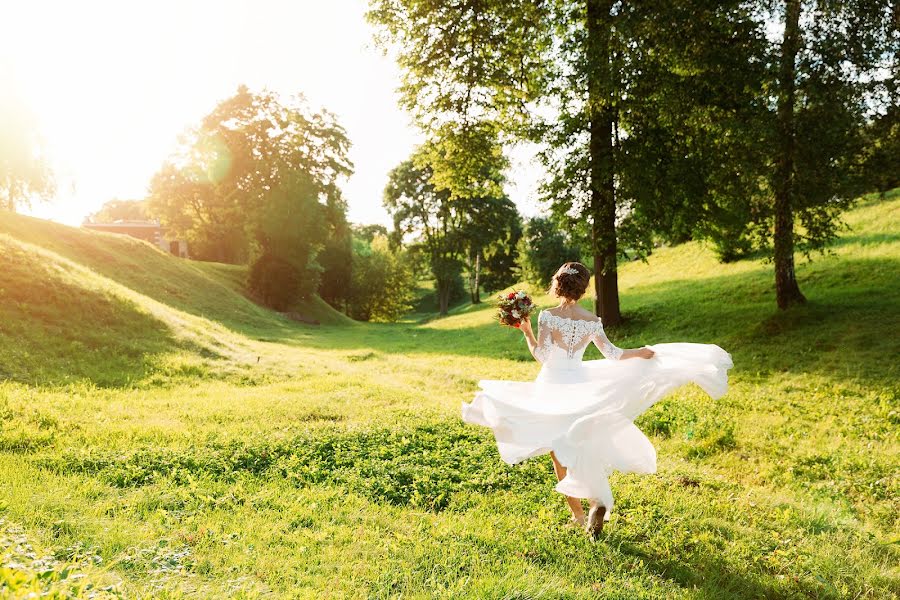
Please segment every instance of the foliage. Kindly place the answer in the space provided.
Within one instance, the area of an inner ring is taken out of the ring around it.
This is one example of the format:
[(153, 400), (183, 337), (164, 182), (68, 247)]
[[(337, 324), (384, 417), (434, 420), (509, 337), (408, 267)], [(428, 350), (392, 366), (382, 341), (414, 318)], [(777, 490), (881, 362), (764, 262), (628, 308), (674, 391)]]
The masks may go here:
[(350, 224), (346, 218), (346, 204), (341, 198), (334, 198), (326, 208), (326, 215), (327, 235), (322, 248), (317, 257), (317, 261), (321, 268), (321, 280), (318, 287), (320, 297), (334, 307), (340, 309), (344, 307), (349, 300), (351, 281), (353, 232)]
[(546, 15), (544, 4), (523, 0), (494, 1), (464, 0), (455, 3), (442, 0), (370, 0), (367, 19), (377, 27), (376, 39), (382, 47), (394, 53), (401, 70), (400, 103), (426, 132), (432, 134), (444, 127), (466, 127), (476, 123), (483, 127), (491, 127), (513, 116), (529, 98), (529, 88), (539, 77), (545, 67), (540, 59)]
[(267, 192), (264, 196), (255, 221), (255, 237), (261, 253), (250, 270), (249, 288), (260, 297), (266, 305), (284, 311), (293, 300), (308, 297), (318, 289), (320, 268), (315, 259), (328, 234), (325, 209), (319, 202), (319, 190), (310, 177), (301, 174), (280, 182), (279, 186)]
[(144, 200), (123, 200), (115, 199), (106, 202), (97, 212), (91, 214), (87, 219), (91, 223), (110, 223), (120, 220), (146, 220), (149, 216), (147, 212), (147, 202)]
[(353, 238), (370, 244), (376, 236), (380, 236), (389, 237), (389, 230), (384, 225), (378, 224), (369, 224), (365, 225), (361, 224), (355, 224), (351, 226)]
[[(340, 211), (342, 206), (338, 181), (351, 172), (352, 166), (347, 157), (348, 141), (343, 130), (329, 112), (311, 113), (301, 97), (284, 98), (268, 91), (253, 93), (242, 85), (235, 95), (222, 102), (181, 140), (181, 147), (163, 166), (151, 183), (150, 211), (178, 234), (189, 239), (194, 256), (201, 259), (235, 263), (252, 260), (267, 199), (274, 198), (268, 193), (299, 177), (308, 177), (328, 211)], [(332, 218), (329, 222), (338, 227), (340, 221)]]
[[(55, 191), (55, 183), (33, 115), (25, 105), (23, 99), (17, 94), (17, 87), (10, 74), (0, 70), (0, 87), (4, 88), (0, 98), (0, 210), (12, 211), (22, 207), (29, 207), (33, 199), (50, 197)], [(0, 63), (0, 69), (5, 67)]]
[(522, 237), (523, 231), (522, 221), (517, 213), (507, 223), (507, 228), (502, 237), (491, 242), (483, 251), (483, 258), (481, 262), (481, 284), (483, 289), (490, 292), (499, 290), (510, 286), (518, 281), (519, 241)]
[(264, 253), (250, 266), (248, 285), (260, 302), (264, 305), (280, 311), (286, 311), (297, 298), (301, 297), (301, 280), (305, 283), (309, 281), (308, 277), (301, 277), (300, 269), (292, 262), (269, 253)]
[(552, 277), (563, 263), (571, 261), (580, 261), (580, 254), (577, 248), (571, 244), (564, 233), (553, 219), (545, 217), (536, 217), (531, 219), (526, 223), (523, 235), (518, 245), (520, 272), (520, 278), (546, 288), (550, 283)]
[(353, 255), (353, 269), (348, 302), (349, 314), (355, 319), (365, 321), (395, 321), (410, 310), (413, 291), (416, 283), (410, 266), (404, 256), (396, 254), (391, 251), (387, 237), (382, 235), (375, 235), (370, 242), (361, 241)]
[(420, 148), (411, 159), (405, 161), (391, 171), (384, 195), (384, 205), (393, 217), (395, 235), (400, 241), (409, 236), (417, 243), (422, 245), (429, 260), (429, 266), (435, 278), (439, 312), (443, 316), (448, 311), (453, 281), (459, 279), (463, 264), (461, 258), (464, 246), (460, 233), (466, 217), (464, 203), (454, 201), (448, 189), (439, 190), (432, 181), (433, 171), (427, 161), (427, 151)]
[[(892, 78), (877, 86), (873, 94), (881, 99), (876, 104), (877, 110), (864, 126), (861, 134), (864, 141), (859, 179), (881, 192), (886, 192), (900, 185), (900, 81)], [(895, 55), (895, 61), (900, 61), (900, 56)]]

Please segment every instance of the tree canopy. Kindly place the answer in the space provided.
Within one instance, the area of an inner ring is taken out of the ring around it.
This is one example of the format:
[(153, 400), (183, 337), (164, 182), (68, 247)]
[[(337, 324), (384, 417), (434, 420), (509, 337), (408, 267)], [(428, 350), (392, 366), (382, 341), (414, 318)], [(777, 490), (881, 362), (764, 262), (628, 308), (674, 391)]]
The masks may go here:
[[(726, 260), (758, 247), (774, 258), (780, 307), (802, 296), (790, 286), (795, 239), (800, 250), (821, 249), (834, 237), (840, 212), (856, 192), (865, 135), (877, 145), (865, 158), (871, 168), (890, 160), (892, 111), (873, 116), (884, 103), (874, 89), (888, 87), (896, 71), (898, 10), (876, 0), (692, 1), (677, 3), (645, 3), (611, 0), (551, 0), (532, 2), (486, 0), (371, 0), (369, 17), (383, 46), (395, 56), (404, 74), (400, 100), (426, 132), (467, 131), (476, 123), (514, 139), (529, 139), (542, 144), (541, 158), (549, 175), (541, 186), (543, 198), (561, 220), (569, 222), (576, 238), (590, 240), (596, 278), (597, 312), (610, 325), (620, 320), (615, 263), (626, 247), (644, 256), (660, 236), (673, 242), (696, 237), (711, 239)], [(434, 180), (446, 181), (438, 168)]]

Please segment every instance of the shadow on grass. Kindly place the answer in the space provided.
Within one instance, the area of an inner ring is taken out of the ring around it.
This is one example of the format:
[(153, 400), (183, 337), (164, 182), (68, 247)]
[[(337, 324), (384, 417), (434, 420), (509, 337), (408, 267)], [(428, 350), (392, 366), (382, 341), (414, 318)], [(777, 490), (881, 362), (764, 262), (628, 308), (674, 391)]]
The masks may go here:
[(35, 385), (58, 385), (86, 380), (102, 387), (128, 385), (158, 370), (157, 357), (180, 346), (166, 325), (128, 301), (114, 295), (86, 288), (71, 281), (53, 264), (47, 264), (16, 245), (5, 244), (0, 238), (0, 249), (6, 259), (4, 278), (6, 283), (0, 290), (0, 379)]
[(723, 560), (710, 554), (699, 556), (680, 555), (677, 560), (663, 558), (651, 552), (647, 552), (633, 543), (615, 538), (615, 533), (607, 534), (606, 541), (615, 547), (624, 554), (639, 558), (648, 569), (659, 576), (677, 583), (681, 587), (692, 591), (692, 597), (713, 600), (722, 600), (732, 598), (782, 598), (786, 592), (791, 596), (801, 592), (807, 597), (834, 599), (841, 598), (840, 594), (795, 578), (790, 581), (790, 591), (774, 582), (770, 585), (761, 580), (764, 574), (754, 577), (736, 571)]
[(280, 329), (286, 333), (300, 327), (287, 321), (281, 326), (280, 319), (272, 312), (255, 304), (232, 288), (234, 277), (230, 271), (238, 268), (227, 265), (214, 265), (175, 258), (158, 250), (148, 243), (122, 235), (93, 232), (19, 215), (0, 215), (0, 233), (8, 233), (11, 237), (56, 253), (154, 300), (189, 314), (214, 320), (238, 332), (257, 332), (261, 330)]
[[(777, 372), (798, 371), (841, 377), (867, 377), (889, 379), (897, 376), (897, 367), (883, 359), (900, 351), (897, 340), (884, 332), (900, 325), (900, 281), (891, 275), (900, 272), (900, 261), (887, 259), (841, 260), (810, 264), (800, 282), (811, 301), (783, 312), (776, 309), (769, 272), (754, 272), (633, 287), (622, 295), (626, 322), (607, 331), (612, 341), (623, 348), (663, 342), (717, 343), (734, 355), (736, 372), (765, 377)], [(490, 322), (483, 325), (446, 329), (409, 325), (371, 325), (364, 328), (324, 328), (320, 331), (294, 332), (267, 336), (268, 341), (325, 350), (346, 351), (366, 350), (388, 354), (469, 356), (528, 361), (532, 360), (520, 333)], [(585, 356), (586, 361), (601, 356), (594, 347)]]

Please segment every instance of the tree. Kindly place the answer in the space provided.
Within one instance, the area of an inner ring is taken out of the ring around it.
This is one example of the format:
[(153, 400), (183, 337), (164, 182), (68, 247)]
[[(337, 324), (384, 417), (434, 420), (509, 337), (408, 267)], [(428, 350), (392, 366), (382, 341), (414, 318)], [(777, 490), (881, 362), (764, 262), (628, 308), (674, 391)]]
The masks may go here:
[(504, 186), (506, 179), (504, 173), (509, 164), (498, 138), (497, 128), (492, 123), (464, 121), (460, 124), (446, 122), (422, 148), (423, 153), (419, 160), (427, 164), (431, 170), (431, 180), (437, 189), (449, 192), (449, 201), (460, 208), (464, 218), (458, 233), (464, 247), (470, 299), (474, 305), (480, 303), (480, 285), (481, 265), (486, 247), (496, 241), (509, 237), (511, 229), (519, 218), (515, 206), (505, 193)]
[(16, 88), (12, 83), (6, 73), (0, 73), (4, 78), (3, 91), (0, 95), (0, 210), (13, 211), (20, 207), (29, 207), (33, 199), (50, 197), (54, 192), (55, 187), (52, 173), (43, 151), (42, 142), (33, 116), (16, 92)]
[(395, 235), (401, 239), (410, 236), (424, 247), (435, 282), (440, 315), (447, 315), (452, 289), (462, 270), (464, 246), (460, 232), (466, 218), (465, 207), (463, 203), (453, 201), (449, 190), (437, 188), (432, 180), (432, 168), (427, 164), (426, 152), (420, 148), (413, 156), (391, 171), (384, 196), (384, 205), (393, 216)]
[(510, 221), (503, 237), (494, 240), (483, 249), (484, 257), (481, 263), (481, 282), (483, 290), (490, 292), (508, 287), (518, 282), (519, 242), (524, 232), (521, 219), (517, 213), (514, 219)]
[(115, 199), (105, 202), (102, 207), (96, 212), (88, 216), (87, 221), (94, 223), (110, 223), (119, 220), (144, 220), (148, 218), (147, 207), (147, 202), (144, 200), (124, 200)]
[(407, 260), (400, 252), (396, 253), (390, 249), (387, 237), (381, 234), (375, 234), (370, 241), (360, 239), (353, 255), (352, 281), (349, 294), (349, 313), (354, 319), (366, 321), (394, 321), (410, 310), (412, 297), (416, 283)]
[[(872, 183), (861, 180), (859, 163), (864, 161), (867, 141), (874, 144), (872, 156), (877, 156), (882, 143), (890, 146), (891, 101), (879, 96), (878, 90), (892, 90), (900, 35), (889, 5), (875, 0), (786, 0), (772, 9), (769, 2), (759, 2), (759, 27), (775, 22), (784, 27), (779, 39), (774, 39), (756, 59), (769, 65), (760, 102), (767, 107), (761, 129), (766, 135), (760, 169), (765, 184), (747, 188), (751, 227), (748, 235), (755, 236), (756, 245), (768, 252), (774, 263), (777, 307), (783, 309), (805, 301), (794, 272), (794, 255), (796, 250), (806, 253), (823, 250), (841, 228), (840, 213)], [(886, 106), (880, 117), (876, 110)]]
[[(349, 141), (331, 113), (310, 113), (302, 97), (285, 98), (268, 91), (254, 93), (242, 85), (235, 95), (225, 100), (182, 138), (179, 150), (164, 164), (151, 183), (150, 210), (159, 216), (166, 225), (190, 241), (195, 255), (202, 259), (244, 263), (257, 255), (255, 231), (269, 193), (300, 175), (308, 176), (322, 203), (335, 215), (345, 209), (338, 185), (340, 179), (350, 174), (353, 167), (347, 157)], [(331, 218), (330, 222), (335, 229), (341, 226), (339, 218)]]
[[(505, 132), (541, 142), (546, 149), (542, 156), (550, 176), (543, 187), (544, 196), (557, 214), (589, 228), (596, 275), (596, 311), (608, 325), (620, 321), (616, 266), (623, 232), (633, 236), (626, 244), (644, 252), (655, 229), (668, 230), (682, 210), (687, 229), (707, 214), (692, 205), (699, 199), (688, 194), (699, 188), (708, 199), (707, 181), (722, 177), (721, 156), (695, 151), (710, 114), (738, 104), (746, 84), (739, 59), (757, 39), (743, 2), (642, 3), (593, 0), (538, 2), (487, 0), (372, 0), (369, 19), (379, 27), (380, 40), (394, 50), (404, 74), (401, 103), (430, 128), (463, 111), (502, 127)], [(679, 155), (671, 171), (693, 174), (687, 187), (676, 177), (658, 177), (659, 159)], [(632, 215), (631, 226), (619, 232), (619, 221)]]
[(353, 262), (352, 245), (352, 229), (346, 217), (346, 202), (339, 196), (331, 196), (326, 207), (326, 221), (328, 233), (322, 250), (318, 257), (318, 261), (322, 268), (319, 290), (319, 296), (334, 307), (343, 310), (349, 298), (352, 266)]
[(279, 310), (284, 310), (297, 298), (307, 298), (317, 291), (321, 268), (315, 260), (325, 241), (328, 231), (326, 207), (320, 202), (318, 186), (309, 174), (297, 173), (291, 177), (282, 179), (277, 187), (265, 193), (253, 224), (253, 235), (259, 248), (259, 257), (251, 264), (250, 277), (250, 289), (259, 295), (265, 304)]
[(468, 207), (461, 233), (466, 248), (467, 266), (469, 274), (469, 294), (473, 304), (480, 303), (482, 265), (488, 251), (492, 248), (492, 254), (495, 259), (494, 268), (498, 267), (497, 259), (503, 256), (503, 250), (496, 246), (505, 244), (508, 249), (506, 256), (511, 255), (516, 243), (515, 234), (517, 230), (521, 233), (520, 218), (514, 203), (504, 194), (498, 197), (491, 196), (471, 199), (465, 203)]
[(572, 245), (563, 232), (552, 219), (544, 217), (536, 217), (531, 219), (526, 223), (524, 233), (519, 243), (518, 249), (521, 278), (544, 287), (549, 285), (552, 277), (563, 263), (581, 260), (580, 253), (577, 248)]

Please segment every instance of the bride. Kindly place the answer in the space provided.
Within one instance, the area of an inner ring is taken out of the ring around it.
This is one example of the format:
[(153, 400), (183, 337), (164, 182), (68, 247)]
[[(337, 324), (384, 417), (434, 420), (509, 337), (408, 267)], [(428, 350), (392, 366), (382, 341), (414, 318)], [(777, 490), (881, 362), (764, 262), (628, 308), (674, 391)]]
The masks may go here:
[[(540, 311), (538, 335), (534, 335), (529, 318), (524, 319), (520, 326), (532, 355), (543, 366), (534, 382), (483, 380), (473, 401), (462, 406), (463, 421), (492, 428), (502, 460), (511, 464), (549, 452), (558, 481), (555, 490), (565, 495), (574, 520), (596, 539), (614, 504), (608, 477), (613, 470), (636, 473), (656, 472), (656, 451), (647, 437), (632, 423), (635, 418), (674, 389), (693, 381), (715, 399), (727, 392), (727, 370), (733, 366), (730, 355), (715, 344), (669, 343), (634, 349), (619, 349), (608, 340), (600, 320), (577, 304), (589, 285), (590, 271), (580, 262), (563, 263), (552, 279), (550, 292), (561, 300), (556, 308)], [(607, 360), (581, 361), (589, 343), (593, 342)], [(586, 519), (581, 499), (588, 499), (590, 508)]]

